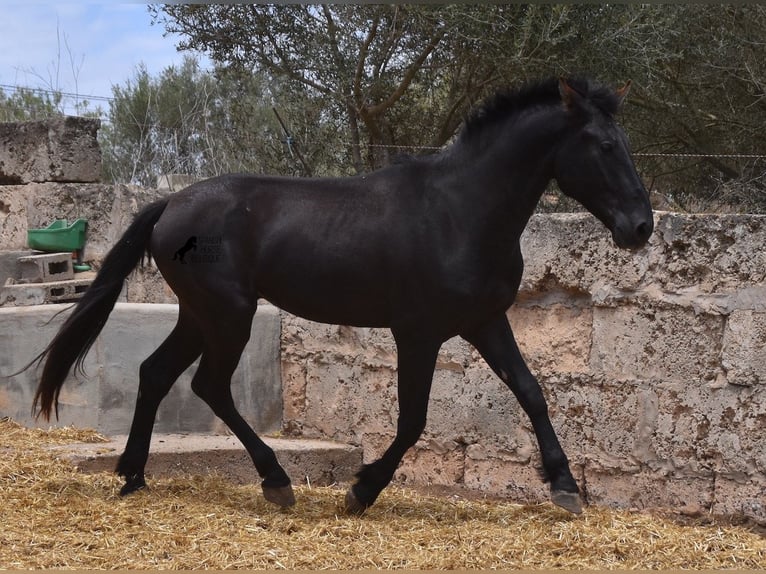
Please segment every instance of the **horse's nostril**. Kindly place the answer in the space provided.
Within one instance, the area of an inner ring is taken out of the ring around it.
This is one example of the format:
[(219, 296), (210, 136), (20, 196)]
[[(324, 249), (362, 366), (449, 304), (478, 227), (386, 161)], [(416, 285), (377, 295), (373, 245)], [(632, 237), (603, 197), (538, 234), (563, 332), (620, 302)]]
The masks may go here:
[(648, 239), (652, 232), (653, 228), (653, 224), (645, 221), (640, 223), (636, 228), (636, 236), (644, 240)]

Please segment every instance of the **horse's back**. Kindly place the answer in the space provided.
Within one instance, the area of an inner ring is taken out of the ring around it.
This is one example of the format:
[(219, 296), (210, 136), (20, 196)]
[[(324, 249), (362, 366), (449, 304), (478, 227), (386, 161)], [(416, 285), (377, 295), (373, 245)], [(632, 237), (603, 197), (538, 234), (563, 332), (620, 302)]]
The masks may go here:
[[(179, 296), (219, 288), (223, 285), (242, 290), (248, 298), (263, 297), (293, 313), (318, 321), (362, 325), (387, 325), (390, 321), (392, 292), (408, 266), (407, 254), (413, 252), (412, 224), (420, 210), (401, 196), (416, 191), (413, 183), (406, 184), (396, 168), (363, 176), (333, 179), (311, 179), (248, 175), (227, 175), (200, 182), (176, 194), (156, 226), (152, 242), (152, 252), (164, 277)], [(180, 265), (171, 258), (192, 236), (196, 237), (196, 249), (186, 256), (187, 265)]]

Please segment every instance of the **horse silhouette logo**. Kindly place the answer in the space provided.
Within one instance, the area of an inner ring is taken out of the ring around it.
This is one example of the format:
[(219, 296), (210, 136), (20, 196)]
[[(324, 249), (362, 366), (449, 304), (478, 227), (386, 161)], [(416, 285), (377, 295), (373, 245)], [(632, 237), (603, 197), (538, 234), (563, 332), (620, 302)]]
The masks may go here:
[(181, 264), (185, 264), (186, 262), (184, 258), (187, 252), (197, 250), (197, 236), (190, 236), (184, 245), (176, 251), (173, 257), (173, 261), (179, 260)]

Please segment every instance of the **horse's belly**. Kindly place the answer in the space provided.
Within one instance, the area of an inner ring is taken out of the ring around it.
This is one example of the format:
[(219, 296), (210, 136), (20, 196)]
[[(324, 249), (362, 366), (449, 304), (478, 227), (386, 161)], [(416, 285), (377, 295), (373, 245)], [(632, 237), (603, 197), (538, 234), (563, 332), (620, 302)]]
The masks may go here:
[(258, 289), (259, 295), (275, 305), (293, 314), (315, 321), (324, 323), (371, 327), (376, 326), (388, 326), (390, 322), (390, 298), (384, 278), (378, 281), (342, 274), (327, 276), (321, 273), (305, 273), (280, 277), (272, 277), (268, 280), (259, 282)]
[(280, 308), (292, 314), (315, 322), (362, 327), (385, 327), (390, 325), (390, 314), (385, 304), (381, 301), (371, 297), (358, 295), (344, 298), (337, 295), (327, 295), (326, 292), (302, 296), (295, 296), (291, 293), (261, 293), (263, 298)]

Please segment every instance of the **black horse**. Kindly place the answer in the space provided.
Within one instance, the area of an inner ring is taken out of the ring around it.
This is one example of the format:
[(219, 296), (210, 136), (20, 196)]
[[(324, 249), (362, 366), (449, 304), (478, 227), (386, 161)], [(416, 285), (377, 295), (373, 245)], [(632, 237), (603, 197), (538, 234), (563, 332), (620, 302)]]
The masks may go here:
[[(96, 279), (38, 360), (46, 360), (33, 408), (47, 418), (58, 405), (58, 393), (73, 364), (77, 369), (108, 318), (126, 277), (149, 252), (179, 300), (178, 323), (166, 340), (141, 366), (137, 404), (127, 443), (116, 470), (126, 481), (121, 492), (126, 494), (146, 486), (144, 472), (157, 408), (179, 375), (201, 354), (201, 360), (191, 386), (244, 444), (261, 478), (265, 498), (283, 507), (295, 503), (290, 480), (272, 451), (240, 416), (231, 397), (230, 379), (248, 340), (258, 298), (264, 298), (288, 312), (319, 322), (391, 329), (397, 346), (399, 415), (395, 439), (380, 459), (363, 467), (346, 497), (347, 510), (358, 514), (371, 505), (389, 481), (405, 452), (416, 442), (424, 428), (432, 377), (440, 345), (455, 335), (471, 343), (514, 394), (531, 420), (541, 451), (544, 476), (550, 483), (552, 501), (575, 513), (582, 511), (579, 490), (550, 421), (543, 392), (523, 361), (505, 314), (519, 289), (523, 265), (518, 239), (551, 179), (605, 224), (619, 248), (635, 249), (645, 245), (653, 230), (653, 217), (647, 193), (632, 162), (626, 137), (614, 118), (630, 86), (614, 91), (582, 79), (554, 79), (498, 95), (483, 105), (466, 123), (454, 144), (438, 154), (405, 160), (366, 175), (335, 179), (300, 179), (229, 174), (200, 182), (144, 208), (106, 257)], [(182, 265), (172, 257), (190, 236), (205, 237), (216, 250), (215, 256)]]

